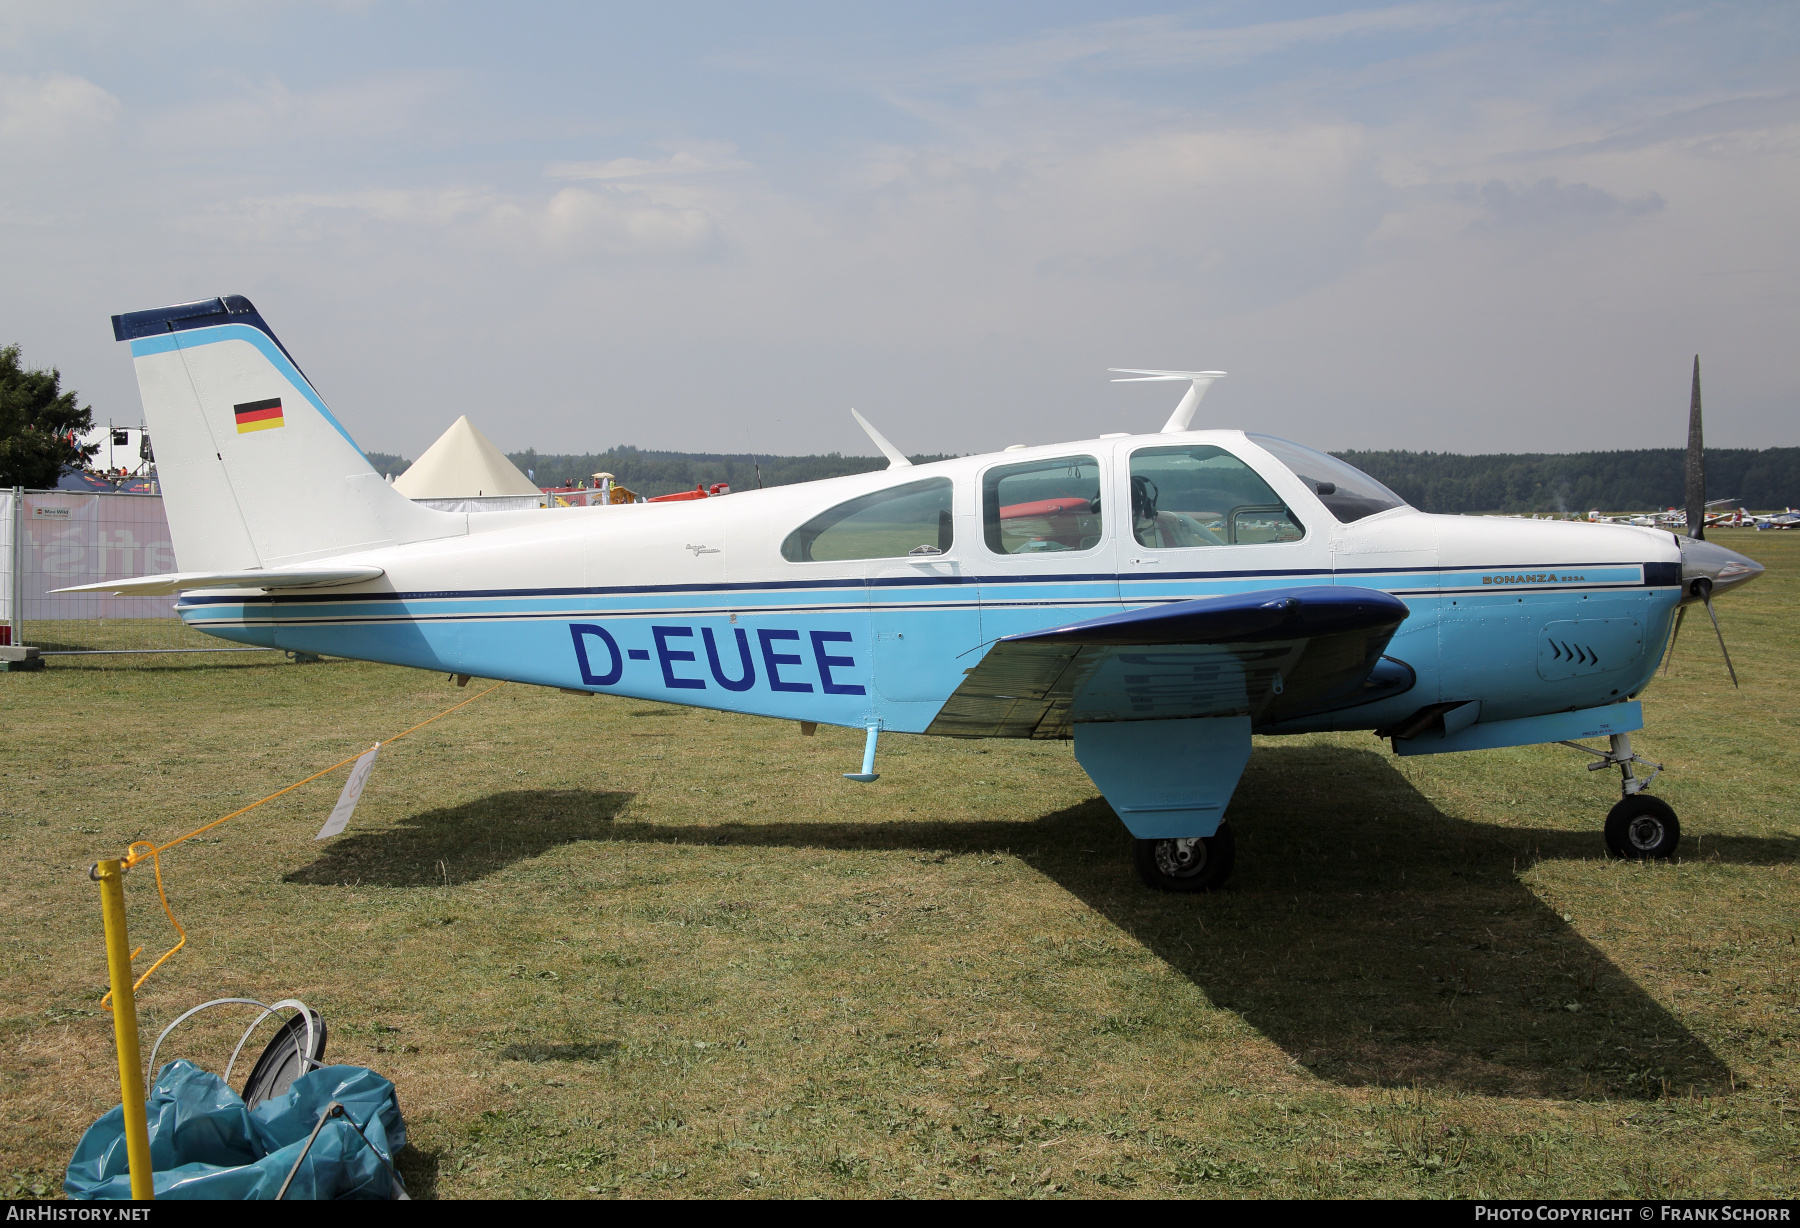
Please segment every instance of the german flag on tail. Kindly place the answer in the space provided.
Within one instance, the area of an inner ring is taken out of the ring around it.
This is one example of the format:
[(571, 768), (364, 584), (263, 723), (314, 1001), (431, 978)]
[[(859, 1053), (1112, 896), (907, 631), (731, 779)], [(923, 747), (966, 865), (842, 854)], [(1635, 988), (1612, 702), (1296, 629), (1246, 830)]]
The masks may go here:
[(284, 426), (283, 412), (280, 397), (275, 397), (234, 405), (234, 412), (238, 434)]

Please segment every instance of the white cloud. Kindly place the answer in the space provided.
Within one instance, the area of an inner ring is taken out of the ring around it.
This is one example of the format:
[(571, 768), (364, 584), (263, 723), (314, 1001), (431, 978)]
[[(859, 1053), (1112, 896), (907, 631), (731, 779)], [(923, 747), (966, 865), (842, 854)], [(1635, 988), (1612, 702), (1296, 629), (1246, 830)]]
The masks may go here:
[(659, 202), (642, 193), (598, 191), (569, 186), (552, 196), (543, 212), (543, 234), (556, 250), (571, 253), (649, 256), (697, 253), (715, 244), (720, 236), (712, 219), (701, 209)]
[(1402, 5), (1238, 26), (1204, 27), (1170, 16), (1132, 18), (1058, 29), (1009, 44), (959, 49), (937, 57), (932, 67), (937, 74), (989, 82), (1051, 78), (1074, 67), (1118, 71), (1232, 65), (1307, 46), (1428, 31), (1469, 23), (1499, 6), (1446, 3)]
[(679, 182), (701, 177), (716, 178), (752, 170), (751, 164), (739, 157), (732, 146), (721, 143), (704, 143), (681, 149), (662, 159), (624, 157), (592, 162), (559, 162), (551, 164), (545, 172), (548, 178), (577, 181), (598, 181)]
[(1482, 207), (1485, 216), (1474, 224), (1477, 228), (1591, 225), (1640, 217), (1661, 211), (1667, 203), (1659, 193), (1649, 192), (1627, 199), (1585, 183), (1563, 184), (1553, 176), (1528, 185), (1518, 181), (1507, 183), (1494, 178), (1477, 188), (1470, 184), (1457, 195)]
[(261, 152), (300, 145), (339, 145), (351, 148), (366, 148), (395, 139), (440, 140), (448, 127), (439, 110), (463, 83), (462, 74), (449, 71), (408, 71), (387, 72), (309, 89), (296, 89), (278, 75), (224, 80), (216, 92), (192, 102), (167, 108), (144, 118), (145, 129), (166, 153), (219, 159), (251, 151)]
[(63, 155), (111, 133), (123, 110), (118, 99), (96, 84), (80, 77), (55, 73), (29, 77), (0, 72), (0, 145), (10, 150)]
[(375, 226), (390, 232), (396, 230), (439, 232), (491, 216), (503, 203), (492, 190), (474, 187), (450, 187), (431, 189), (380, 189), (340, 192), (306, 192), (243, 198), (210, 206), (184, 219), (184, 227), (194, 233), (261, 244), (317, 245), (359, 237)]
[[(87, 336), (106, 313), (220, 291), (249, 293), (332, 389), (370, 447), (406, 450), (467, 409), (501, 445), (860, 448), (843, 406), (870, 407), (903, 447), (959, 450), (1161, 422), (1160, 390), (1109, 388), (1105, 366), (1219, 367), (1234, 372), (1205, 402), (1213, 421), (1255, 424), (1330, 445), (1549, 449), (1616, 444), (1666, 400), (1664, 358), (1706, 352), (1720, 441), (1791, 442), (1799, 386), (1783, 358), (1800, 282), (1800, 251), (1788, 238), (1800, 193), (1800, 96), (1773, 70), (1732, 74), (1685, 63), (1724, 19), (1675, 32), (1561, 34), (1549, 8), (1404, 5), (1218, 30), (1159, 16), (996, 38), (986, 45), (882, 59), (827, 45), (693, 99), (517, 104), (477, 55), (458, 72), (398, 61), (337, 80), (293, 70), (258, 80), (207, 78), (179, 101), (143, 102), (107, 76), (0, 78), (0, 134), (76, 133), (30, 183), (4, 186), (4, 221), (37, 197), (80, 202), (0, 232), (9, 273), (49, 291), (0, 321), (0, 337)], [(87, 387), (131, 404), (130, 374), (97, 330)], [(760, 92), (805, 77), (806, 102), (777, 113)]]
[(372, 244), (445, 258), (508, 255), (535, 263), (540, 257), (675, 257), (718, 254), (721, 230), (706, 210), (691, 201), (671, 200), (637, 182), (624, 187), (604, 183), (593, 187), (567, 187), (551, 192), (506, 192), (490, 185), (411, 189), (391, 188), (244, 197), (206, 207), (180, 222), (185, 231), (211, 239), (318, 250)]

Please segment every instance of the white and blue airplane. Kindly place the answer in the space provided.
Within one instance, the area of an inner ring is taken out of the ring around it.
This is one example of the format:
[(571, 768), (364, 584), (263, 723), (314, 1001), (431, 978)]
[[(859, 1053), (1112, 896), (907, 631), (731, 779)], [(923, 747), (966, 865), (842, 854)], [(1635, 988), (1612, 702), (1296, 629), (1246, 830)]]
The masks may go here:
[(1257, 734), (1374, 729), (1403, 756), (1606, 738), (1591, 767), (1619, 767), (1624, 796), (1605, 821), (1606, 844), (1622, 858), (1669, 857), (1680, 839), (1675, 812), (1643, 790), (1658, 767), (1632, 753), (1630, 734), (1644, 726), (1638, 695), (1654, 676), (1678, 608), (1753, 579), (1763, 567), (1716, 544), (1635, 527), (1426, 515), (1344, 461), (1266, 433), (1189, 428), (1213, 372), (1123, 371), (1189, 386), (1158, 434), (1120, 434), (915, 465), (867, 427), (892, 464), (884, 471), (677, 503), (462, 514), (419, 507), (384, 483), (249, 300), (230, 296), (112, 317), (117, 340), (130, 342), (180, 572), (81, 588), (179, 597), (186, 624), (232, 642), (602, 693), (867, 730), (859, 781), (873, 781), (881, 733), (1064, 740), (1135, 839), (1137, 869), (1149, 886), (1179, 892), (1214, 889), (1230, 874), (1235, 848), (1225, 813)]

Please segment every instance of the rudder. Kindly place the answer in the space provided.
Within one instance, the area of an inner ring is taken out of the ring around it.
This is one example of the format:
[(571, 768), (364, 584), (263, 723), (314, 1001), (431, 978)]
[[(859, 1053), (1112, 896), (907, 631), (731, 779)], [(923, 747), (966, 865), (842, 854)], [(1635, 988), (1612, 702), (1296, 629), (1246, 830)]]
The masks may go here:
[(184, 571), (271, 567), (465, 533), (466, 516), (420, 507), (393, 490), (372, 467), (249, 301), (237, 295), (112, 316), (116, 340), (130, 342), (178, 566)]

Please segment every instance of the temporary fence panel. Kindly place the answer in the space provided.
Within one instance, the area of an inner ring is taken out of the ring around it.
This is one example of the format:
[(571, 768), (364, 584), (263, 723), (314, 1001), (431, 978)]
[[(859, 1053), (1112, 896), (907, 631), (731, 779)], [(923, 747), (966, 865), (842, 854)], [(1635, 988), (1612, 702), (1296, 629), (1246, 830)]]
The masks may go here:
[(269, 651), (232, 646), (186, 627), (175, 614), (173, 596), (122, 596), (106, 593), (55, 593), (52, 589), (175, 571), (176, 564), (161, 495), (27, 490), (10, 492), (3, 505), (7, 519), (8, 615), (13, 642), (39, 646), (44, 655), (186, 651)]
[(15, 563), (19, 530), (16, 509), (20, 501), (20, 491), (16, 490), (0, 491), (0, 647), (22, 643), (20, 624), (19, 573)]
[(541, 509), (547, 506), (547, 497), (541, 494), (533, 496), (512, 495), (433, 498), (423, 498), (412, 500), (417, 504), (438, 510), (459, 513), (478, 513), (485, 512)]

